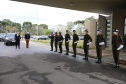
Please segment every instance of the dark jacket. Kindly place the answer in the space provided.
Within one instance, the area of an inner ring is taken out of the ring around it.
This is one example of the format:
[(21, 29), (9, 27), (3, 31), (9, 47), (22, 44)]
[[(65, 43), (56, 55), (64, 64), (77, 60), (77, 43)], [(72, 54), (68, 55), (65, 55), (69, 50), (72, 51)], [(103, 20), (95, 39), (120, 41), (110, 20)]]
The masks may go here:
[(59, 35), (59, 41), (61, 41), (62, 40), (63, 42), (63, 36), (61, 35)]
[(65, 44), (66, 42), (66, 41), (70, 40), (70, 35), (69, 34), (65, 34)]
[(56, 35), (55, 38), (55, 42), (57, 43), (59, 39), (58, 35)]
[(15, 34), (15, 39), (16, 41), (20, 41), (20, 38), (21, 40), (20, 34), (16, 35), (18, 34)]
[(89, 34), (85, 34), (87, 35), (84, 35), (84, 40), (83, 44), (86, 45), (87, 45), (87, 44), (89, 41), (92, 42), (92, 39), (90, 35)]
[(30, 39), (30, 34), (25, 34), (25, 39)]
[(80, 40), (79, 39), (79, 38), (77, 34), (74, 34), (73, 37), (73, 43)]
[(54, 36), (52, 34), (51, 36), (47, 36), (51, 39), (51, 42), (54, 42)]
[(101, 35), (97, 35), (96, 40), (96, 46), (99, 46), (100, 41), (101, 42), (105, 42), (105, 40), (102, 34)]
[(123, 41), (120, 35), (113, 35), (112, 38), (112, 44), (114, 48), (117, 48), (121, 45), (119, 44), (123, 44)]

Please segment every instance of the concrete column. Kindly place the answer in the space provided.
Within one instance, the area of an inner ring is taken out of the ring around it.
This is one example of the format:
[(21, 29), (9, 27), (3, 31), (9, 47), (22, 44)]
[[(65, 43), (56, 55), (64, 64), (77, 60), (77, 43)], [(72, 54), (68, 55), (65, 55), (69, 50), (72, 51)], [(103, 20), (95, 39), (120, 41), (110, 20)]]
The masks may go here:
[(96, 34), (96, 20), (92, 18), (89, 20), (85, 21), (85, 29), (88, 29), (89, 30), (89, 34), (92, 38), (92, 40), (93, 40), (91, 45), (90, 46), (91, 48), (95, 48), (95, 44)]
[(115, 10), (117, 11), (113, 11), (111, 15), (111, 31), (110, 35), (111, 33), (110, 46), (110, 51), (112, 49), (112, 45), (111, 44), (113, 32), (112, 33), (113, 29), (118, 29), (119, 31), (119, 35), (123, 37), (121, 38), (124, 38), (124, 20), (126, 16), (126, 10)]

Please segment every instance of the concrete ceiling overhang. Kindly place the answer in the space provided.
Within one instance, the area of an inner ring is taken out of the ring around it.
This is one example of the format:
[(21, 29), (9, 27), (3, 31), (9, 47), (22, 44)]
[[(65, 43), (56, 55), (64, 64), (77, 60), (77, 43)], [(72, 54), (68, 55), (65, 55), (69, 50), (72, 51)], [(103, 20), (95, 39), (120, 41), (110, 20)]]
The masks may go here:
[(35, 4), (48, 6), (62, 8), (70, 9), (75, 10), (84, 11), (89, 12), (103, 14), (107, 14), (109, 15), (113, 12), (111, 11), (122, 9), (126, 9), (126, 0), (12, 0), (15, 1), (30, 3)]

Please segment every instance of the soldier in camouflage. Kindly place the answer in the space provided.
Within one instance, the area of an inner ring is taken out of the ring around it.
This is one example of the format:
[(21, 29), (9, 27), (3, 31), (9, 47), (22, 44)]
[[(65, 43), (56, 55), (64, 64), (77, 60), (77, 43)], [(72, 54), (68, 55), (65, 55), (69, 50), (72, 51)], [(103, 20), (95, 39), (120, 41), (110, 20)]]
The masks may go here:
[(120, 45), (123, 45), (123, 41), (120, 35), (118, 35), (119, 30), (118, 29), (114, 29), (113, 31), (114, 35), (112, 37), (112, 44), (113, 56), (115, 63), (114, 69), (115, 68), (119, 68), (119, 54), (121, 47), (120, 49)]
[(58, 42), (58, 36), (56, 31), (55, 33), (55, 51), (53, 52), (57, 52), (57, 48)]
[(65, 55), (68, 55), (69, 53), (69, 48), (70, 36), (68, 33), (68, 30), (66, 30), (65, 39), (65, 43), (66, 51)]
[(79, 40), (78, 34), (77, 36), (75, 29), (74, 31), (73, 29), (73, 45), (72, 43), (74, 53), (73, 57), (76, 57), (76, 47)]
[(62, 37), (61, 32), (59, 32), (59, 46), (60, 52), (57, 53), (62, 53), (62, 48), (63, 36)]
[(91, 36), (88, 34), (88, 30), (86, 28), (85, 32), (83, 45), (84, 49), (85, 56), (84, 60), (88, 60), (88, 53), (89, 45), (91, 44), (92, 40)]
[(96, 49), (98, 61), (95, 62), (98, 63), (102, 63), (102, 59), (101, 61), (102, 57), (102, 45), (106, 44), (105, 43), (104, 44), (105, 40), (102, 34), (102, 29), (99, 29), (97, 30), (98, 34), (96, 38)]

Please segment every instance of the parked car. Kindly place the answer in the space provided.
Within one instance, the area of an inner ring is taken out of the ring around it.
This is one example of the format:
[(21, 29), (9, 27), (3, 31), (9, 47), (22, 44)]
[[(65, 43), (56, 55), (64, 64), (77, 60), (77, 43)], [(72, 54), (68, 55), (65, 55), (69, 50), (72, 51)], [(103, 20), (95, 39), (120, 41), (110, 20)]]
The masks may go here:
[(3, 42), (4, 40), (4, 38), (6, 34), (4, 33), (0, 33), (0, 42)]
[(7, 33), (4, 40), (4, 44), (7, 45), (15, 44), (15, 33)]
[(84, 40), (84, 36), (78, 36), (79, 38), (79, 40)]
[(41, 35), (43, 36), (40, 36), (36, 39), (39, 40), (48, 40), (50, 38), (46, 35)]

